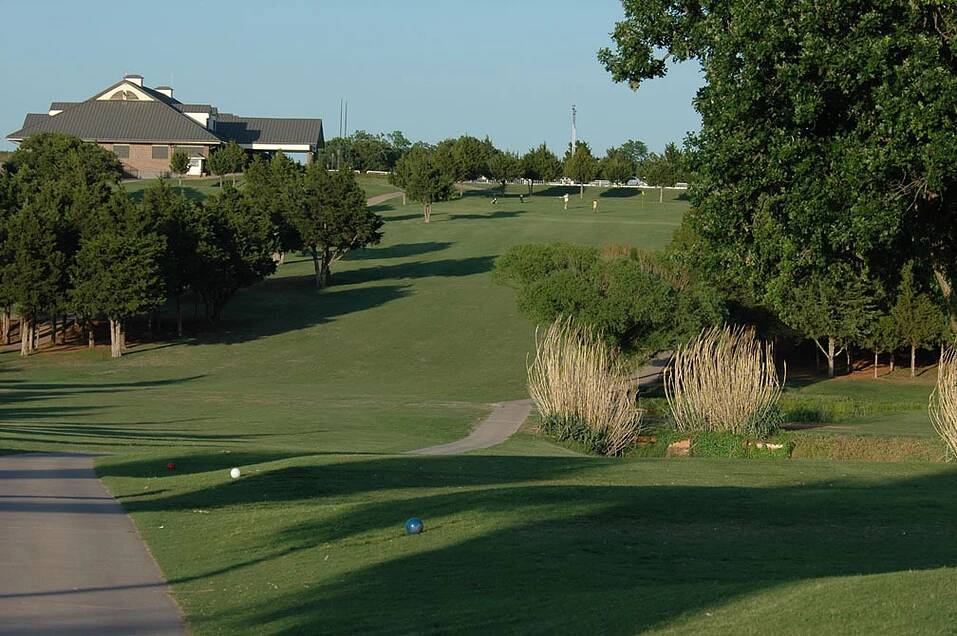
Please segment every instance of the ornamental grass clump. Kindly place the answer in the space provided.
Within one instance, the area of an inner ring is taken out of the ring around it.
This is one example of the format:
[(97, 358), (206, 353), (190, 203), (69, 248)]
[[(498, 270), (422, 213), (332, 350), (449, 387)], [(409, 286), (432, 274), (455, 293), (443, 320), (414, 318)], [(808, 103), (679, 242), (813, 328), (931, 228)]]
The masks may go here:
[(749, 327), (714, 327), (705, 330), (696, 338), (676, 351), (664, 377), (665, 393), (678, 431), (690, 433), (699, 431), (724, 432), (751, 437), (764, 437), (773, 433), (782, 421), (778, 406), (783, 384), (776, 371), (772, 345), (760, 342)]
[(929, 413), (935, 429), (948, 447), (948, 460), (954, 460), (957, 456), (957, 350), (952, 347), (945, 350), (941, 357), (936, 388), (931, 394), (929, 404)]
[(637, 406), (637, 385), (625, 372), (618, 357), (594, 330), (560, 317), (541, 334), (536, 332), (536, 354), (528, 369), (528, 391), (542, 417), (542, 431), (563, 441), (571, 440), (582, 444), (593, 452), (613, 456), (619, 455), (632, 444), (641, 427), (641, 413)]

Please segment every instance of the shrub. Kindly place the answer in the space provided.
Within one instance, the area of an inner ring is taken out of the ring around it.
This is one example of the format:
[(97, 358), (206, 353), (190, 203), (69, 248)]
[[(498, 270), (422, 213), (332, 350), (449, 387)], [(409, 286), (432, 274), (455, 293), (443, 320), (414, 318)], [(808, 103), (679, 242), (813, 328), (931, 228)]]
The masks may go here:
[(709, 328), (685, 346), (678, 349), (664, 375), (665, 391), (677, 429), (682, 432), (711, 431), (758, 437), (764, 437), (773, 433), (780, 425), (781, 416), (778, 404), (783, 385), (775, 370), (772, 345), (759, 342), (750, 328)]
[(563, 441), (571, 440), (581, 443), (591, 451), (607, 455), (620, 455), (633, 441), (641, 427), (641, 413), (636, 406), (637, 387), (630, 381), (615, 353), (606, 346), (592, 329), (578, 325), (570, 319), (559, 318), (550, 325), (541, 337), (536, 332), (536, 354), (528, 369), (528, 390), (542, 417), (542, 431)]
[(519, 310), (533, 321), (552, 322), (560, 316), (568, 316), (602, 334), (609, 343), (629, 352), (647, 353), (670, 348), (698, 333), (704, 325), (724, 322), (724, 304), (717, 295), (703, 288), (692, 286), (680, 290), (660, 273), (665, 265), (652, 257), (634, 252), (622, 255), (622, 248), (606, 249), (604, 253), (595, 248), (558, 243), (522, 245), (511, 248), (496, 263), (494, 277), (497, 282), (516, 287)]
[(942, 354), (938, 370), (938, 376), (936, 388), (931, 395), (929, 403), (929, 411), (931, 419), (937, 432), (948, 447), (950, 460), (957, 457), (957, 351), (951, 346)]

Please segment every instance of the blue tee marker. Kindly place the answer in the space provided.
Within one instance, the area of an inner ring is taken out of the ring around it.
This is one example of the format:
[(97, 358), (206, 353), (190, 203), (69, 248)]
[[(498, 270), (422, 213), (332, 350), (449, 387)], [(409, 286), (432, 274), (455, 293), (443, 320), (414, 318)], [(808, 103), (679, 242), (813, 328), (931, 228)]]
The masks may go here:
[(423, 523), (421, 519), (417, 517), (412, 517), (405, 522), (405, 530), (408, 535), (420, 534), (423, 530)]

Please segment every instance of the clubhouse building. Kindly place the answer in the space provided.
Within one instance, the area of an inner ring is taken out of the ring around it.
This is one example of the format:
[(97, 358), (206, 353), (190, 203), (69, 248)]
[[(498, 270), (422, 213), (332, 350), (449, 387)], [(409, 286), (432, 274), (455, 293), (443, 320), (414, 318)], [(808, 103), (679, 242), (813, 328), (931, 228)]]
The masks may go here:
[(170, 174), (170, 157), (177, 151), (184, 151), (190, 159), (189, 174), (198, 175), (204, 172), (206, 158), (218, 147), (232, 140), (250, 152), (304, 153), (308, 162), (324, 144), (321, 118), (290, 118), (248, 117), (225, 113), (210, 104), (184, 103), (173, 97), (173, 89), (168, 86), (147, 87), (141, 75), (126, 75), (121, 81), (80, 102), (53, 102), (46, 113), (28, 113), (21, 129), (7, 135), (6, 140), (19, 143), (33, 134), (52, 132), (72, 135), (114, 151), (129, 177), (148, 178)]

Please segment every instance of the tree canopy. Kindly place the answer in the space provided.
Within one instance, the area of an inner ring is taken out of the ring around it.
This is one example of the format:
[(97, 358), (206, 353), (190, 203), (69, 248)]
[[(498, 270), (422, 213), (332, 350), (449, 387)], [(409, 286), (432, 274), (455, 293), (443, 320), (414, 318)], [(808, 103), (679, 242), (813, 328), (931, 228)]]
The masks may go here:
[(689, 222), (706, 247), (700, 251), (703, 269), (718, 273), (729, 291), (780, 310), (792, 281), (819, 278), (832, 268), (844, 263), (885, 292), (891, 291), (903, 263), (914, 258), (932, 272), (951, 308), (957, 249), (957, 211), (953, 191), (957, 182), (957, 80), (955, 50), (957, 18), (948, 3), (883, 0), (864, 3), (846, 0), (828, 3), (658, 0), (625, 0), (625, 19), (613, 30), (614, 47), (598, 54), (615, 79), (639, 87), (645, 80), (666, 75), (669, 60), (699, 59), (707, 81), (694, 102), (702, 117), (702, 131), (691, 138), (696, 179)]

